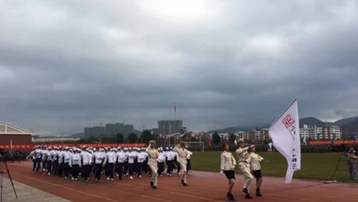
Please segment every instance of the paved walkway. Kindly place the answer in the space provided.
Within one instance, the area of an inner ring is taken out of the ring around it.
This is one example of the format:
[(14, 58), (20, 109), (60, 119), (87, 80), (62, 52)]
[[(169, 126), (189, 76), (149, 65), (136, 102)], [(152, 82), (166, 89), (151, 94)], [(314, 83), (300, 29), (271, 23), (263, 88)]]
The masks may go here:
[(10, 180), (6, 177), (4, 177), (3, 180), (3, 202), (23, 202), (36, 201), (57, 202), (70, 202), (70, 201), (54, 195), (40, 190), (24, 184), (20, 183), (16, 181), (13, 181), (15, 189), (17, 193), (18, 197), (18, 199), (16, 199)]

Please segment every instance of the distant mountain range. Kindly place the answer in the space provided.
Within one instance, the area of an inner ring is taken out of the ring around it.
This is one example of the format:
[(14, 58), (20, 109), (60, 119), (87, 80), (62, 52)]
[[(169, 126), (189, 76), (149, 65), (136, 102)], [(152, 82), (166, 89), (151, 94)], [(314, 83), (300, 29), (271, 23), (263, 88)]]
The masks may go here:
[[(310, 117), (302, 118), (299, 121), (300, 128), (303, 128), (304, 125), (320, 127), (323, 127), (329, 125), (335, 125), (341, 127), (342, 131), (343, 132), (347, 133), (348, 132), (358, 132), (358, 116), (354, 116), (356, 117), (353, 117), (341, 119), (335, 122), (324, 122), (314, 117)], [(257, 129), (268, 128), (271, 126), (267, 124), (268, 125), (254, 126), (245, 126), (229, 127), (227, 128), (208, 131), (208, 133), (214, 133), (215, 131), (219, 133), (226, 133), (240, 131), (249, 131)]]

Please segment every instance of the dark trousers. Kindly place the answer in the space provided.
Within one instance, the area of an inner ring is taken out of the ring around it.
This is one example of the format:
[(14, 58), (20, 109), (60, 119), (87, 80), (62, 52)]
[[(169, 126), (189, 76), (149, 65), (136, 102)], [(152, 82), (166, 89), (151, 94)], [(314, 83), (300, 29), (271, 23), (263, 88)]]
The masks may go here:
[(63, 167), (64, 177), (68, 177), (69, 176), (70, 166), (69, 168), (69, 163), (63, 163), (62, 165)]
[(39, 158), (37, 160), (37, 166), (36, 170), (38, 173), (40, 169), (40, 165), (42, 161), (42, 160), (43, 159)]
[(96, 164), (94, 165), (95, 175), (95, 179), (100, 180), (100, 177), (102, 169), (102, 164)]
[(187, 159), (187, 173), (190, 169), (191, 171), (191, 166), (190, 159)]
[(42, 160), (42, 169), (44, 173), (45, 171), (45, 170), (47, 167), (47, 160)]
[(117, 172), (119, 176), (120, 181), (121, 180), (123, 175), (123, 171), (124, 163), (118, 163), (116, 164), (118, 171), (119, 172)]
[(128, 167), (129, 175), (132, 176), (133, 176), (133, 172), (135, 168), (134, 165), (135, 167), (134, 163), (128, 163)]
[(53, 173), (56, 175), (58, 175), (58, 162), (56, 159), (53, 163)]
[(162, 175), (162, 174), (164, 171), (164, 162), (158, 162), (158, 175)]
[(108, 163), (107, 166), (108, 173), (107, 177), (111, 178), (112, 179), (113, 179), (113, 175), (114, 171), (113, 172), (114, 164), (115, 163)]
[(172, 169), (173, 164), (172, 166), (173, 161), (169, 160), (167, 162), (167, 174), (170, 174), (172, 172), (173, 168)]
[(136, 170), (138, 176), (141, 176), (142, 171), (141, 173), (142, 169), (142, 163), (141, 162), (137, 162), (137, 167), (136, 168), (137, 172)]
[(59, 177), (62, 177), (63, 171), (63, 163), (59, 163), (58, 165), (58, 169), (57, 172)]
[(52, 161), (47, 161), (46, 165), (47, 167), (47, 172), (50, 173), (51, 173), (52, 163)]
[(84, 180), (88, 180), (91, 167), (89, 166), (91, 165), (82, 165), (81, 170), (81, 176)]
[(73, 178), (77, 178), (79, 174), (80, 169), (79, 165), (72, 165), (72, 170), (71, 168), (72, 172), (71, 173)]
[(36, 169), (37, 160), (36, 159), (32, 159), (33, 163), (33, 171), (37, 170)]
[(105, 172), (105, 176), (108, 177), (109, 177), (109, 165), (107, 162), (104, 167)]
[(124, 162), (124, 173), (125, 175), (128, 174), (128, 162)]
[(141, 168), (144, 173), (148, 173), (149, 167), (148, 166), (148, 162), (146, 159), (142, 164), (142, 168)]

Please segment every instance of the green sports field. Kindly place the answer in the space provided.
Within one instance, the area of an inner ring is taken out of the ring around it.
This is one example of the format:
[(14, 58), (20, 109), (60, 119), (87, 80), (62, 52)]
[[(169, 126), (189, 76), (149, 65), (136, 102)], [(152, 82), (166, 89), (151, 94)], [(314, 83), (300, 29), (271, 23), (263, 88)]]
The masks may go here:
[[(294, 173), (294, 178), (309, 179), (324, 180), (322, 181), (330, 180), (337, 165), (339, 159), (342, 153), (330, 153), (301, 153), (301, 170)], [(286, 173), (287, 167), (287, 161), (280, 153), (276, 152), (260, 152), (262, 153), (257, 153), (265, 159), (261, 163), (263, 176), (273, 176), (284, 177)], [(220, 172), (220, 156), (221, 152), (195, 152), (191, 158), (192, 169), (195, 170), (218, 172)], [(358, 180), (353, 180), (349, 179), (348, 167), (346, 161), (347, 159), (343, 156), (340, 161), (339, 166), (335, 175), (334, 179), (340, 182), (351, 182), (358, 183)], [(235, 172), (239, 173), (240, 172), (237, 167)]]

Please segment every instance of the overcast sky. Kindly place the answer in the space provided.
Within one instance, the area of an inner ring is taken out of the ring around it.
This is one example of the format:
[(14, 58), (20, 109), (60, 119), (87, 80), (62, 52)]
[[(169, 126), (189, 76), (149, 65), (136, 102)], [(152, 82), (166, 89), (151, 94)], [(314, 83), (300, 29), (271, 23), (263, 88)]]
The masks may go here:
[[(70, 0), (66, 1), (30, 0), (16, 1), (0, 0), (0, 120), (12, 123), (21, 127), (34, 130), (36, 134), (53, 134), (82, 132), (85, 126), (111, 122), (131, 123), (138, 129), (157, 127), (157, 120), (182, 118), (186, 127), (194, 131), (205, 131), (233, 126), (239, 126), (271, 124), (284, 109), (297, 97), (300, 117), (312, 116), (328, 121), (334, 121), (341, 118), (358, 115), (358, 4), (356, 0), (286, 1), (213, 1), (209, 0), (147, 1), (110, 1)], [(174, 102), (178, 111), (174, 114)]]

